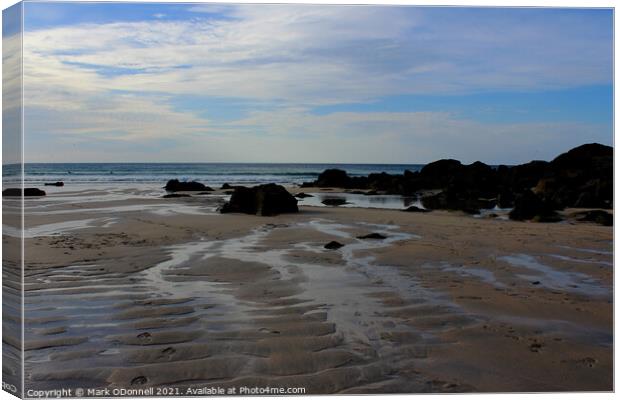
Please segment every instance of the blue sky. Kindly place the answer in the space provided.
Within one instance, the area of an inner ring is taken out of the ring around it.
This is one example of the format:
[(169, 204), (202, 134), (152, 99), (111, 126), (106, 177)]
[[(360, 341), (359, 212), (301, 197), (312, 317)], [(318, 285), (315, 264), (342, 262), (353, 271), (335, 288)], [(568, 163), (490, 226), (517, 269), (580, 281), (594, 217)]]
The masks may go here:
[[(550, 158), (586, 141), (612, 144), (612, 10), (600, 9), (435, 8), (368, 6), (245, 5), (92, 3), (24, 3), (24, 66), (26, 161), (53, 162), (79, 161), (330, 162), (422, 163), (449, 156), (466, 162), (511, 163)], [(4, 41), (12, 38), (5, 30)]]

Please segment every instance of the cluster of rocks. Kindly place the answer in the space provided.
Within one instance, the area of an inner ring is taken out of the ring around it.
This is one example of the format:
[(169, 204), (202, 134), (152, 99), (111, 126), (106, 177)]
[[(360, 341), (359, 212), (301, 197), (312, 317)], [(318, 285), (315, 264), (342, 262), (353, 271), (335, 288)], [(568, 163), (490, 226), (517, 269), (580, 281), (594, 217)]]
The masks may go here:
[[(423, 206), (428, 209), (458, 210), (474, 214), (479, 213), (481, 209), (499, 208), (512, 208), (510, 218), (516, 220), (533, 220), (543, 222), (558, 221), (560, 217), (557, 211), (567, 208), (597, 208), (608, 209), (613, 207), (613, 148), (595, 143), (580, 146), (560, 155), (550, 162), (542, 161), (533, 161), (522, 165), (493, 167), (480, 162), (464, 165), (459, 161), (450, 159), (439, 160), (428, 164), (416, 172), (406, 171), (402, 174), (373, 173), (367, 176), (349, 176), (345, 170), (329, 169), (320, 174), (316, 181), (303, 183), (302, 187), (332, 187), (367, 190), (366, 194), (394, 194), (412, 196), (427, 192), (421, 199)], [(412, 212), (421, 210), (416, 208)]]
[[(46, 196), (46, 192), (37, 188), (24, 188), (23, 191), (23, 197), (35, 197)], [(2, 196), (13, 197), (22, 197), (22, 189), (18, 188), (8, 188), (2, 191)]]
[[(46, 196), (46, 191), (36, 188), (24, 188), (22, 193), (22, 188), (7, 188), (2, 191), (2, 197), (21, 197), (23, 192), (23, 197), (39, 197)], [(59, 181), (58, 182), (44, 183), (44, 186), (50, 186), (63, 187), (65, 182)]]
[(201, 192), (210, 192), (215, 190), (201, 183), (194, 181), (180, 181), (177, 179), (173, 179), (168, 181), (164, 188), (168, 192), (196, 191)]

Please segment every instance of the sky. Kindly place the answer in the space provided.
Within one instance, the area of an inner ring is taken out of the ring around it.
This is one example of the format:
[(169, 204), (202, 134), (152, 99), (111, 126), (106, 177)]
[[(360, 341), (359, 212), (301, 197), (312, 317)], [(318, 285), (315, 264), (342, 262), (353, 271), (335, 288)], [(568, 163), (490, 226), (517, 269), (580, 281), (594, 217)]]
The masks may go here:
[[(612, 78), (613, 15), (610, 9), (472, 8), (385, 6), (261, 5), (118, 3), (26, 3), (24, 7), (23, 60), (25, 154), (27, 162), (247, 162), (424, 163), (442, 158), (510, 165), (536, 159), (548, 160), (577, 145), (593, 142), (613, 144)], [(19, 28), (3, 31), (4, 44), (19, 39)]]

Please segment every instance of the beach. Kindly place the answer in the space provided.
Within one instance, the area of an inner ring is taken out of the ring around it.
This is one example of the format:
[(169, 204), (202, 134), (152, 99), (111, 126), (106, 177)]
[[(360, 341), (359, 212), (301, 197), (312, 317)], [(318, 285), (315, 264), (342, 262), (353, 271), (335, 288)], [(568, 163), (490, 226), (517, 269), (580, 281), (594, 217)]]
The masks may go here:
[[(307, 395), (323, 393), (613, 391), (613, 228), (569, 219), (551, 224), (510, 221), (500, 211), (472, 216), (464, 213), (438, 210), (427, 213), (402, 212), (410, 200), (389, 210), (395, 199), (340, 207), (319, 207), (315, 199), (300, 201), (300, 213), (267, 217), (239, 214), (220, 214), (217, 210), (229, 196), (220, 188), (208, 194), (164, 199), (162, 185), (103, 185), (86, 189), (77, 184), (49, 190), (44, 198), (25, 198), (25, 389), (82, 388), (173, 388), (183, 395), (205, 387), (233, 388), (252, 387), (302, 388)], [(290, 193), (333, 194), (344, 190), (335, 188), (301, 188), (289, 184)], [(17, 244), (19, 233), (5, 228), (4, 247)], [(345, 245), (332, 251), (324, 247), (330, 240)], [(357, 238), (375, 232), (379, 238)]]

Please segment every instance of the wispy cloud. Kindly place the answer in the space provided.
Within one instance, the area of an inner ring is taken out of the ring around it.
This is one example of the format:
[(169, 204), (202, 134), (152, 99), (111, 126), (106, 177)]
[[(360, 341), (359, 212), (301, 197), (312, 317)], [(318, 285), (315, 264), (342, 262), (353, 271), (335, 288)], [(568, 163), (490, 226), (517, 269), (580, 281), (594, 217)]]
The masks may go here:
[[(24, 39), (26, 107), (31, 116), (30, 131), (61, 135), (83, 135), (104, 140), (140, 141), (163, 138), (183, 140), (193, 134), (216, 139), (228, 135), (256, 135), (255, 143), (275, 135), (282, 144), (293, 146), (327, 139), (325, 131), (344, 146), (350, 136), (361, 142), (360, 146), (379, 146), (389, 161), (389, 152), (411, 139), (432, 137), (426, 153), (404, 155), (411, 160), (442, 150), (441, 143), (448, 145), (461, 137), (463, 155), (466, 142), (479, 147), (491, 139), (491, 130), (502, 134), (501, 140), (513, 141), (511, 129), (465, 122), (443, 112), (431, 117), (413, 113), (312, 115), (311, 110), (315, 106), (370, 101), (387, 96), (419, 94), (457, 94), (490, 91), (528, 91), (611, 83), (611, 32), (609, 26), (601, 26), (586, 13), (508, 11), (500, 12), (400, 7), (252, 5), (231, 6), (199, 5), (190, 8), (197, 17), (181, 20), (168, 15), (146, 21), (78, 24), (28, 31)], [(227, 124), (205, 119), (203, 113), (175, 108), (171, 98), (180, 96), (234, 98), (280, 105), (262, 113), (245, 110), (249, 117)], [(540, 142), (541, 126), (523, 125), (528, 139)], [(592, 128), (574, 125), (569, 130), (580, 129), (585, 137)], [(343, 159), (344, 150), (329, 155), (335, 160)], [(544, 127), (555, 133), (562, 122)]]

